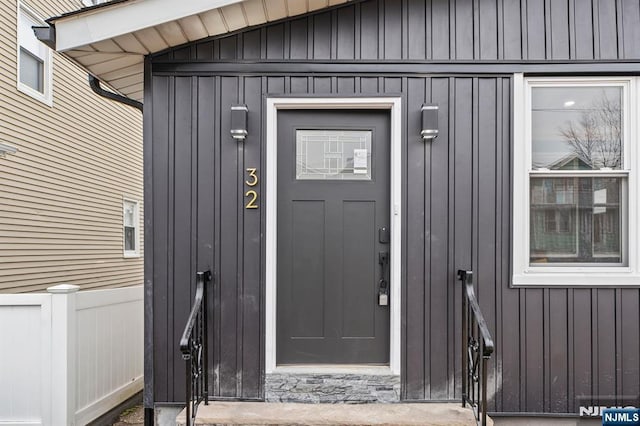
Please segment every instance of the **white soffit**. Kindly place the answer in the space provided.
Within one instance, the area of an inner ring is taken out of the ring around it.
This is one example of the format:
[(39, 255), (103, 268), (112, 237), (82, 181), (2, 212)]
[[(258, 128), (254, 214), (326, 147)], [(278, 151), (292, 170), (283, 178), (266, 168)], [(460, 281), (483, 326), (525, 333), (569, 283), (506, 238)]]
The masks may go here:
[(56, 29), (56, 50), (67, 56), (105, 83), (125, 96), (138, 101), (143, 99), (144, 56), (189, 42), (242, 29), (248, 27), (302, 14), (344, 3), (350, 0), (133, 0), (121, 2), (108, 3), (96, 8), (91, 8), (48, 20)]

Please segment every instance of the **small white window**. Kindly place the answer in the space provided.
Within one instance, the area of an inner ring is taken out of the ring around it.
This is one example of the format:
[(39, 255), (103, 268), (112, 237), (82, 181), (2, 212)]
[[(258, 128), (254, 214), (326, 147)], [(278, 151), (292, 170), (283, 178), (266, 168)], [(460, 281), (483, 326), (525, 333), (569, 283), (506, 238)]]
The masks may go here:
[(637, 244), (638, 235), (637, 186), (638, 159), (637, 78), (525, 78), (520, 74), (515, 77), (514, 214), (514, 269), (513, 284), (518, 285), (556, 285), (563, 286), (586, 285), (640, 285), (640, 279)]
[(124, 257), (137, 257), (140, 255), (139, 244), (139, 204), (137, 201), (125, 200), (123, 202), (123, 245)]
[(23, 5), (19, 3), (18, 10), (18, 77), (17, 86), (19, 90), (51, 106), (52, 102), (52, 57), (50, 49), (36, 38), (32, 29), (33, 26), (45, 26), (45, 22), (34, 13)]

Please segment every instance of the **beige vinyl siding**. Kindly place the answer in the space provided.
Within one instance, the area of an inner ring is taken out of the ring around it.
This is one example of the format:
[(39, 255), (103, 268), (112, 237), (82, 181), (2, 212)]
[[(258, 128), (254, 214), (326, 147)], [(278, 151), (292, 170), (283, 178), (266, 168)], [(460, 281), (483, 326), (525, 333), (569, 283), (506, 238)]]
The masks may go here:
[[(14, 0), (0, 0), (0, 141), (17, 147), (19, 152), (0, 159), (0, 293), (10, 293), (42, 291), (50, 286), (63, 283), (76, 284), (84, 289), (109, 288), (143, 284), (143, 229), (142, 114), (135, 109), (97, 96), (88, 86), (86, 72), (58, 54), (53, 53), (53, 107), (49, 106), (17, 90), (17, 19), (18, 3)], [(140, 258), (125, 258), (123, 254), (123, 199), (139, 201)], [(83, 7), (80, 1), (28, 0), (21, 2), (44, 19)]]

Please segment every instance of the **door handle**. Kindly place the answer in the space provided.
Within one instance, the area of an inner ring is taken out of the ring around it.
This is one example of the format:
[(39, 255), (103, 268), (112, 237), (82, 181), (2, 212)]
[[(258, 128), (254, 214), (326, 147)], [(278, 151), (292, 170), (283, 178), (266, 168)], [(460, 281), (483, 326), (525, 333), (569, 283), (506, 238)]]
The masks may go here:
[(387, 306), (389, 303), (389, 287), (388, 282), (386, 278), (389, 264), (389, 252), (379, 252), (378, 260), (381, 267), (381, 274), (379, 283), (378, 296), (378, 304), (381, 306)]

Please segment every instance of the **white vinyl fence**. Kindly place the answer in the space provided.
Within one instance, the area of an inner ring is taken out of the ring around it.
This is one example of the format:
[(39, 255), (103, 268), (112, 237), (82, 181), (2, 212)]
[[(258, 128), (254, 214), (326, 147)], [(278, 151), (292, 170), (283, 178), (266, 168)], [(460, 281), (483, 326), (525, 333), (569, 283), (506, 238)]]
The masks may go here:
[(100, 416), (141, 390), (143, 385), (143, 286), (108, 290), (78, 291), (78, 286), (60, 285), (48, 288), (46, 294), (0, 294), (0, 425), (83, 425)]

